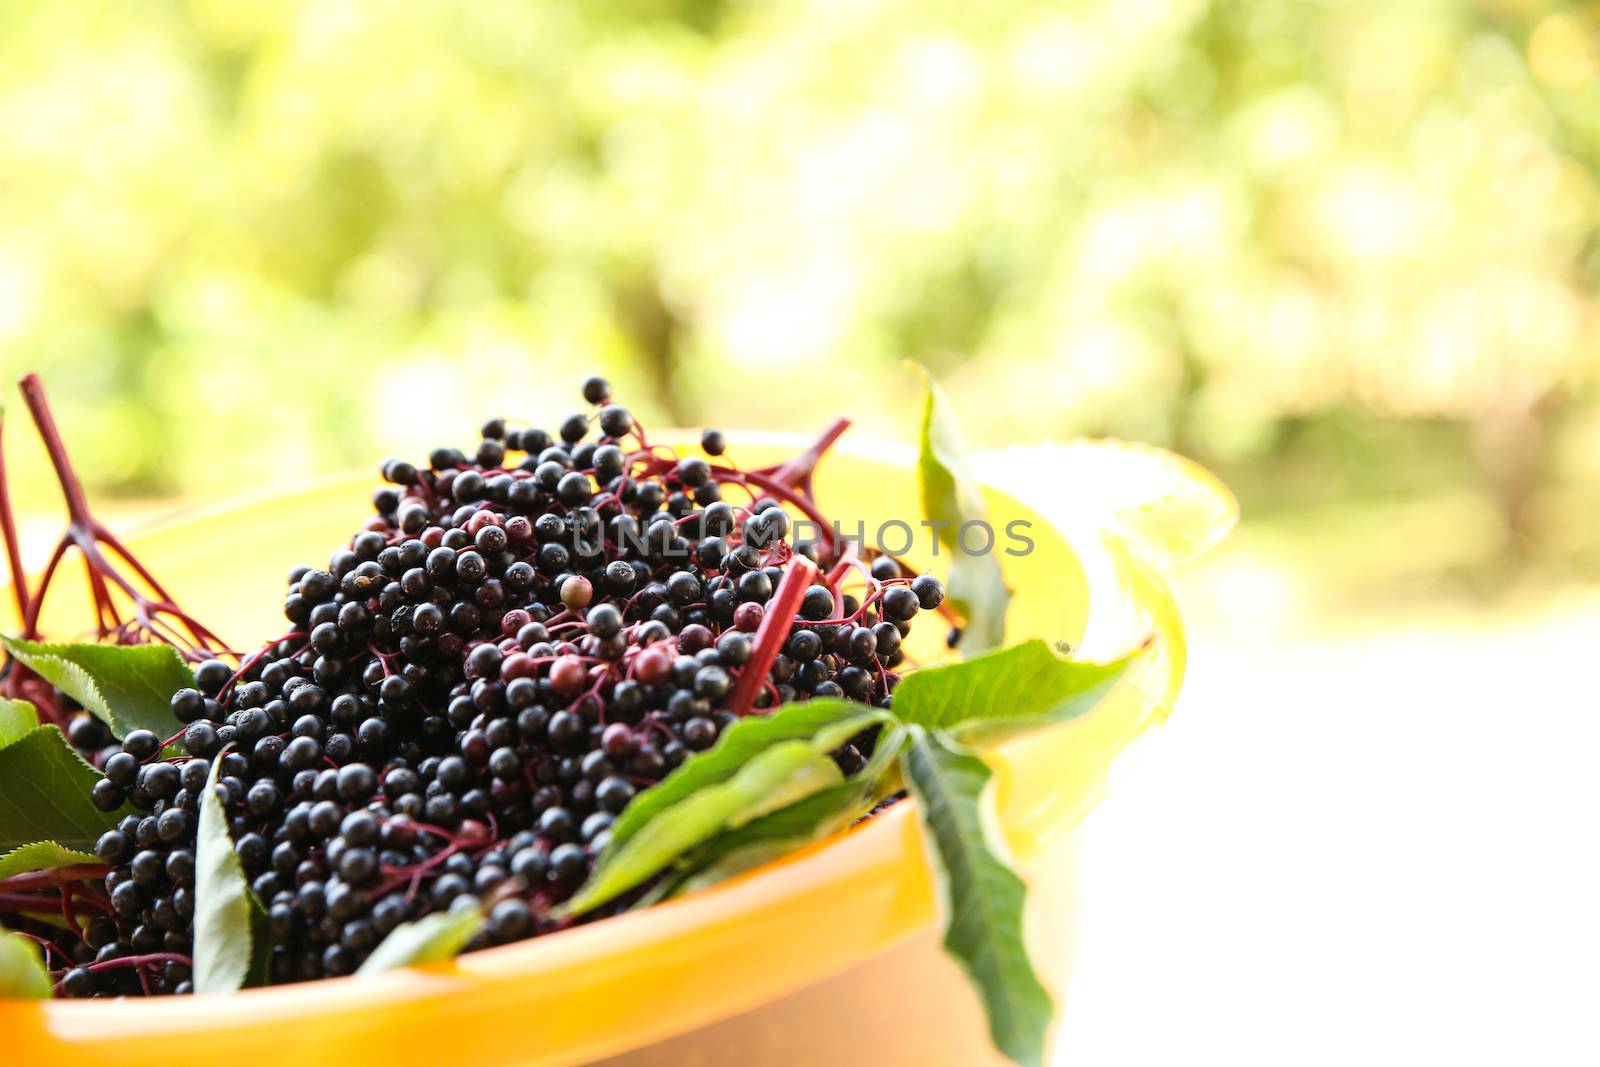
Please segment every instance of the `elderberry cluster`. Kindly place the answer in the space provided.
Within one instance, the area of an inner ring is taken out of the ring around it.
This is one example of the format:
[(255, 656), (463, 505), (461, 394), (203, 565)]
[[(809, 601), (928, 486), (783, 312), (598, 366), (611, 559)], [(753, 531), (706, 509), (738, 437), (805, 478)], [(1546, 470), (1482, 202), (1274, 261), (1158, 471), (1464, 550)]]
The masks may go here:
[[(726, 443), (715, 429), (701, 436), (703, 457), (656, 448), (600, 378), (583, 384), (590, 411), (564, 419), (556, 435), (491, 419), (472, 452), (440, 447), (423, 466), (387, 460), (371, 520), (323, 566), (293, 571), (283, 609), (293, 630), (235, 668), (217, 659), (197, 666), (194, 686), (173, 694), (171, 708), (185, 727), (173, 755), (153, 733), (131, 732), (108, 758), (94, 801), (108, 811), (128, 801), (138, 810), (98, 842), (112, 914), (90, 924), (95, 957), (189, 951), (194, 909), (195, 834), (201, 797), (213, 768), (237, 856), (267, 914), (273, 983), (350, 974), (397, 924), (472, 901), (489, 916), (476, 946), (520, 940), (563, 926), (549, 912), (581, 885), (628, 803), (743, 716), (824, 695), (889, 707), (911, 620), (944, 600), (939, 581), (829, 537), (797, 543), (786, 506), (814, 508), (808, 490), (787, 482), (780, 469), (750, 473), (719, 461)], [(130, 992), (128, 972), (75, 969), (61, 985), (66, 996)], [(802, 556), (814, 578), (787, 617), (768, 620), (780, 584)], [(187, 992), (189, 969), (176, 959), (159, 975), (139, 974), (150, 992)], [(846, 773), (859, 769), (871, 749), (871, 733), (833, 754)]]

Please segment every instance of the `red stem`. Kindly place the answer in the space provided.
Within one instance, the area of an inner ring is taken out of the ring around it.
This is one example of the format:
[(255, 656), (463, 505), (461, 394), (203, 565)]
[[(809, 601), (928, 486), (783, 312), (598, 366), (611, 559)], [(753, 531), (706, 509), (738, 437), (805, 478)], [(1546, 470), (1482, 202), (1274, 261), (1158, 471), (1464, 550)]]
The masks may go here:
[(192, 967), (193, 961), (191, 957), (179, 953), (159, 952), (141, 955), (121, 957), (86, 965), (85, 969), (92, 972), (131, 967), (141, 967), (158, 963), (175, 962)]
[(102, 575), (96, 570), (95, 561), (86, 553), (82, 553), (82, 561), (91, 601), (94, 606), (96, 618), (97, 638), (102, 640), (121, 627), (121, 618), (110, 598), (109, 592)]
[(24, 615), (22, 635), (24, 639), (33, 640), (39, 636), (38, 619), (42, 606), (45, 592), (67, 550), (73, 543), (70, 534), (62, 537), (56, 546), (41, 576), (38, 587), (33, 594)]
[[(164, 604), (170, 606), (172, 602), (172, 597), (161, 584), (121, 543), (116, 536), (95, 519), (92, 523), (94, 537), (118, 554), (141, 578)], [(187, 616), (174, 608), (173, 613), (181, 616), (187, 621)]]
[(819, 572), (815, 565), (803, 556), (795, 555), (780, 582), (755, 633), (750, 659), (740, 671), (729, 701), (729, 709), (739, 716), (748, 714), (754, 699), (794, 624), (804, 594)]
[(764, 474), (754, 471), (740, 471), (734, 468), (714, 465), (711, 469), (713, 477), (720, 483), (752, 484), (769, 495), (793, 505), (818, 527), (826, 549), (831, 554), (837, 545), (833, 525), (824, 517), (809, 498)]
[(769, 477), (776, 482), (793, 488), (801, 486), (810, 476), (819, 460), (851, 425), (851, 420), (839, 417), (809, 448), (782, 464), (753, 472)]
[(266, 643), (263, 647), (243, 660), (238, 668), (219, 691), (216, 699), (221, 703), (226, 703), (232, 690), (240, 678), (257, 662), (281, 642), (308, 637), (305, 632), (296, 630)]
[(60, 887), (60, 896), (61, 914), (69, 929), (81, 935), (81, 929), (75, 909), (73, 908), (74, 886), (69, 884)]
[(45, 937), (27, 931), (13, 930), (8, 932), (35, 942), (48, 953), (53, 953), (60, 957), (66, 967), (70, 967), (73, 961), (71, 957), (55, 942)]
[(52, 895), (40, 895), (25, 893), (12, 893), (0, 892), (0, 912), (36, 913), (41, 914), (54, 914), (59, 906), (59, 899)]
[(88, 879), (104, 877), (112, 868), (102, 864), (85, 864), (23, 873), (0, 881), (0, 891), (16, 892), (63, 885)]
[[(38, 619), (49, 584), (66, 549), (75, 545), (83, 555), (99, 638), (132, 643), (151, 638), (173, 646), (191, 660), (200, 659), (227, 647), (215, 633), (178, 607), (161, 583), (90, 512), (83, 487), (76, 474), (37, 374), (27, 374), (18, 383), (48, 454), (65, 498), (69, 515), (69, 525), (37, 587), (28, 596), (23, 585), (17, 582), (26, 638), (38, 637)], [(3, 465), (0, 465), (0, 526), (4, 528), (13, 558), (18, 551), (9, 519), (9, 502), (5, 497)], [(101, 546), (115, 554), (154, 594), (144, 594), (108, 559)], [(125, 624), (111, 592), (114, 585), (134, 603), (134, 618)]]
[[(3, 445), (0, 445), (0, 534), (4, 537), (14, 596), (17, 603), (19, 621), (26, 616), (29, 600), (27, 576), (22, 563), (5, 459)], [(0, 411), (0, 434), (3, 434), (4, 416)]]
[(91, 520), (85, 493), (68, 458), (64, 443), (45, 397), (42, 384), (34, 372), (20, 378), (19, 386), (46, 449), (64, 493), (71, 523), (87, 531)]

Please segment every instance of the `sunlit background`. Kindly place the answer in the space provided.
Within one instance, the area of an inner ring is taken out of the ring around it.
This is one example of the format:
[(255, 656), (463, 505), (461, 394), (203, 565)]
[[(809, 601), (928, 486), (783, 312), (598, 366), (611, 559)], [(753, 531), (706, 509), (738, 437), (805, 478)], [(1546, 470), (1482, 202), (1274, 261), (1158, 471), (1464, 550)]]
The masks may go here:
[[(921, 359), (945, 379), (973, 444), (991, 449), (1109, 433), (1169, 445), (1215, 468), (1238, 490), (1247, 520), (1229, 547), (1182, 582), (1197, 641), (1193, 688), (1166, 740), (1094, 822), (1088, 936), (1066, 1051), (1073, 1063), (1431, 1061), (1455, 1057), (1594, 1063), (1599, 1038), (1576, 1024), (1600, 997), (1599, 875), (1591, 861), (1598, 737), (1589, 664), (1600, 641), (1600, 460), (1594, 294), (1600, 275), (1600, 18), (1591, 7), (1522, 0), (1311, 3), (1270, 0), (639, 2), (85, 3), (0, 0), (0, 370), (42, 372), (94, 497), (127, 521), (449, 441), (465, 444), (488, 413), (555, 419), (575, 405), (578, 377), (598, 369), (647, 421), (809, 429), (848, 413), (865, 436), (908, 441), (916, 412), (902, 357)], [(5, 438), (33, 555), (60, 513), (32, 434), (15, 414)], [(1550, 1042), (1543, 1056), (1509, 1054), (1528, 1029)]]

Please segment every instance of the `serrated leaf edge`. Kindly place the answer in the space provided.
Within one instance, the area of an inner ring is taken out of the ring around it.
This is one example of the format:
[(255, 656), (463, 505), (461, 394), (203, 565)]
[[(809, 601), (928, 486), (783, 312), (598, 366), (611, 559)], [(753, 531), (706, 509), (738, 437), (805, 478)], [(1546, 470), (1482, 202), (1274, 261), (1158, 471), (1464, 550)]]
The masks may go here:
[[(117, 719), (109, 704), (93, 678), (84, 668), (62, 657), (28, 648), (18, 639), (0, 636), (0, 643), (11, 656), (30, 668), (75, 699), (110, 728), (114, 736), (120, 740), (128, 731)], [(40, 666), (47, 664), (57, 668), (72, 681), (72, 688), (47, 674)]]
[[(994, 864), (973, 863), (973, 882), (986, 881), (977, 875), (980, 867), (1011, 883), (1003, 888), (1017, 896), (1022, 907), (1027, 903), (1027, 886), (1014, 869), (1001, 834), (993, 799), (993, 774), (978, 754), (921, 727), (911, 726), (911, 740), (902, 756), (903, 775), (917, 802), (946, 934), (944, 947), (952, 960), (963, 970), (984, 1003), (992, 1040), (998, 1050), (1023, 1067), (1042, 1067), (1046, 1033), (1029, 1032), (1030, 1022), (1020, 1010), (1012, 1014), (1014, 990), (989, 990), (972, 962), (953, 944), (959, 908), (940, 834), (932, 828), (936, 815), (912, 765), (918, 744), (943, 746), (949, 753), (975, 761), (984, 770), (984, 780), (975, 799), (980, 846), (990, 854)], [(1026, 970), (1023, 983), (1033, 986), (1020, 991), (1027, 996), (1041, 1000), (1047, 1019), (1055, 1013), (1055, 1002), (1034, 969), (1027, 947), (1025, 915), (1018, 911), (1015, 933)], [(978, 892), (971, 905), (987, 911), (995, 905), (990, 892)], [(1009, 926), (1011, 917), (999, 915), (982, 924), (985, 928)]]

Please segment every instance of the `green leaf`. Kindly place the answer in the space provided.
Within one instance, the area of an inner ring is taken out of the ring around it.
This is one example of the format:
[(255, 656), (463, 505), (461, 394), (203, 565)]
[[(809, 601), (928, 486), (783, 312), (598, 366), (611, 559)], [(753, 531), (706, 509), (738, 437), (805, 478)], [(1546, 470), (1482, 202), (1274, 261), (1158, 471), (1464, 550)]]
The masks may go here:
[(50, 999), (53, 986), (39, 944), (17, 934), (0, 932), (0, 1000)]
[(0, 750), (0, 853), (41, 842), (55, 842), (72, 849), (91, 849), (100, 835), (115, 825), (125, 810), (103, 813), (94, 807), (89, 794), (102, 775), (83, 761), (56, 726), (39, 726)]
[(1005, 616), (1011, 597), (993, 544), (987, 554), (973, 555), (960, 549), (961, 528), (968, 522), (988, 522), (980, 484), (971, 469), (956, 420), (942, 389), (925, 369), (912, 361), (909, 366), (924, 379), (927, 391), (919, 441), (919, 473), (925, 517), (934, 525), (939, 544), (952, 553), (946, 588), (947, 601), (964, 620), (959, 646), (964, 654), (980, 653), (1004, 645)]
[(728, 780), (754, 757), (780, 741), (816, 738), (824, 729), (860, 721), (839, 743), (875, 722), (891, 718), (887, 713), (870, 709), (861, 704), (838, 699), (825, 698), (783, 706), (770, 716), (751, 716), (729, 726), (712, 749), (694, 755), (662, 781), (637, 795), (613, 825), (610, 844), (600, 859), (600, 865), (627, 845), (636, 833), (669, 808), (708, 787)]
[[(703, 889), (836, 833), (866, 814), (876, 800), (898, 789), (884, 773), (891, 768), (907, 735), (906, 728), (891, 719), (877, 739), (872, 756), (861, 770), (847, 780), (714, 838), (680, 862), (675, 871), (634, 907)], [(832, 751), (835, 747), (823, 733), (812, 739), (818, 751)]]
[(607, 848), (580, 892), (561, 910), (565, 914), (583, 914), (640, 885), (685, 854), (723, 832), (734, 829), (842, 781), (842, 775), (834, 761), (806, 740), (793, 739), (777, 742), (738, 766), (730, 778), (703, 786), (655, 815), (619, 848)]
[(966, 741), (988, 741), (1074, 718), (1097, 705), (1125, 673), (1138, 652), (1109, 663), (1077, 662), (1058, 655), (1043, 640), (1035, 639), (1008, 649), (992, 652), (958, 663), (930, 667), (908, 673), (894, 691), (894, 714), (904, 722), (943, 731)]
[(196, 847), (193, 979), (196, 993), (236, 991), (255, 975), (265, 954), (253, 948), (265, 915), (251, 890), (229, 834), (228, 818), (214, 791), (223, 762), (220, 758), (214, 760), (201, 798)]
[(39, 725), (37, 711), (29, 701), (0, 699), (0, 749), (11, 743)]
[(676, 877), (670, 895), (676, 896), (699, 891), (818, 841), (848, 826), (868, 810), (873, 802), (872, 782), (853, 779), (828, 788), (712, 839)]
[(107, 724), (119, 739), (135, 729), (149, 729), (163, 739), (175, 735), (183, 726), (171, 712), (170, 701), (174, 691), (194, 685), (193, 675), (176, 650), (167, 645), (44, 644), (0, 636), (0, 642), (10, 654), (84, 706)]
[(723, 855), (684, 877), (675, 884), (670, 895), (676, 897), (696, 893), (770, 863), (804, 847), (812, 842), (812, 837), (796, 837), (754, 841)]
[(893, 722), (896, 717), (884, 709), (866, 708), (858, 705), (859, 714), (824, 727), (811, 737), (812, 746), (819, 752), (832, 752), (843, 747), (855, 737), (873, 726)]
[(901, 769), (916, 800), (929, 843), (946, 922), (944, 946), (949, 954), (966, 970), (986, 1008), (991, 1038), (998, 1050), (1022, 1067), (1042, 1067), (1047, 1033), (1054, 1010), (1052, 999), (1036, 975), (1026, 950), (1023, 927), (1026, 886), (1006, 862), (993, 825), (992, 799), (986, 788), (992, 774), (982, 759), (939, 735), (914, 726), (910, 742), (901, 756)]
[(428, 963), (453, 958), (477, 935), (484, 925), (485, 917), (481, 909), (475, 906), (430, 914), (419, 920), (402, 923), (393, 930), (358, 969), (358, 974), (370, 974), (394, 968)]
[(0, 857), (0, 880), (19, 874), (85, 864), (100, 864), (99, 858), (90, 853), (65, 847), (54, 841), (39, 841), (14, 848)]

